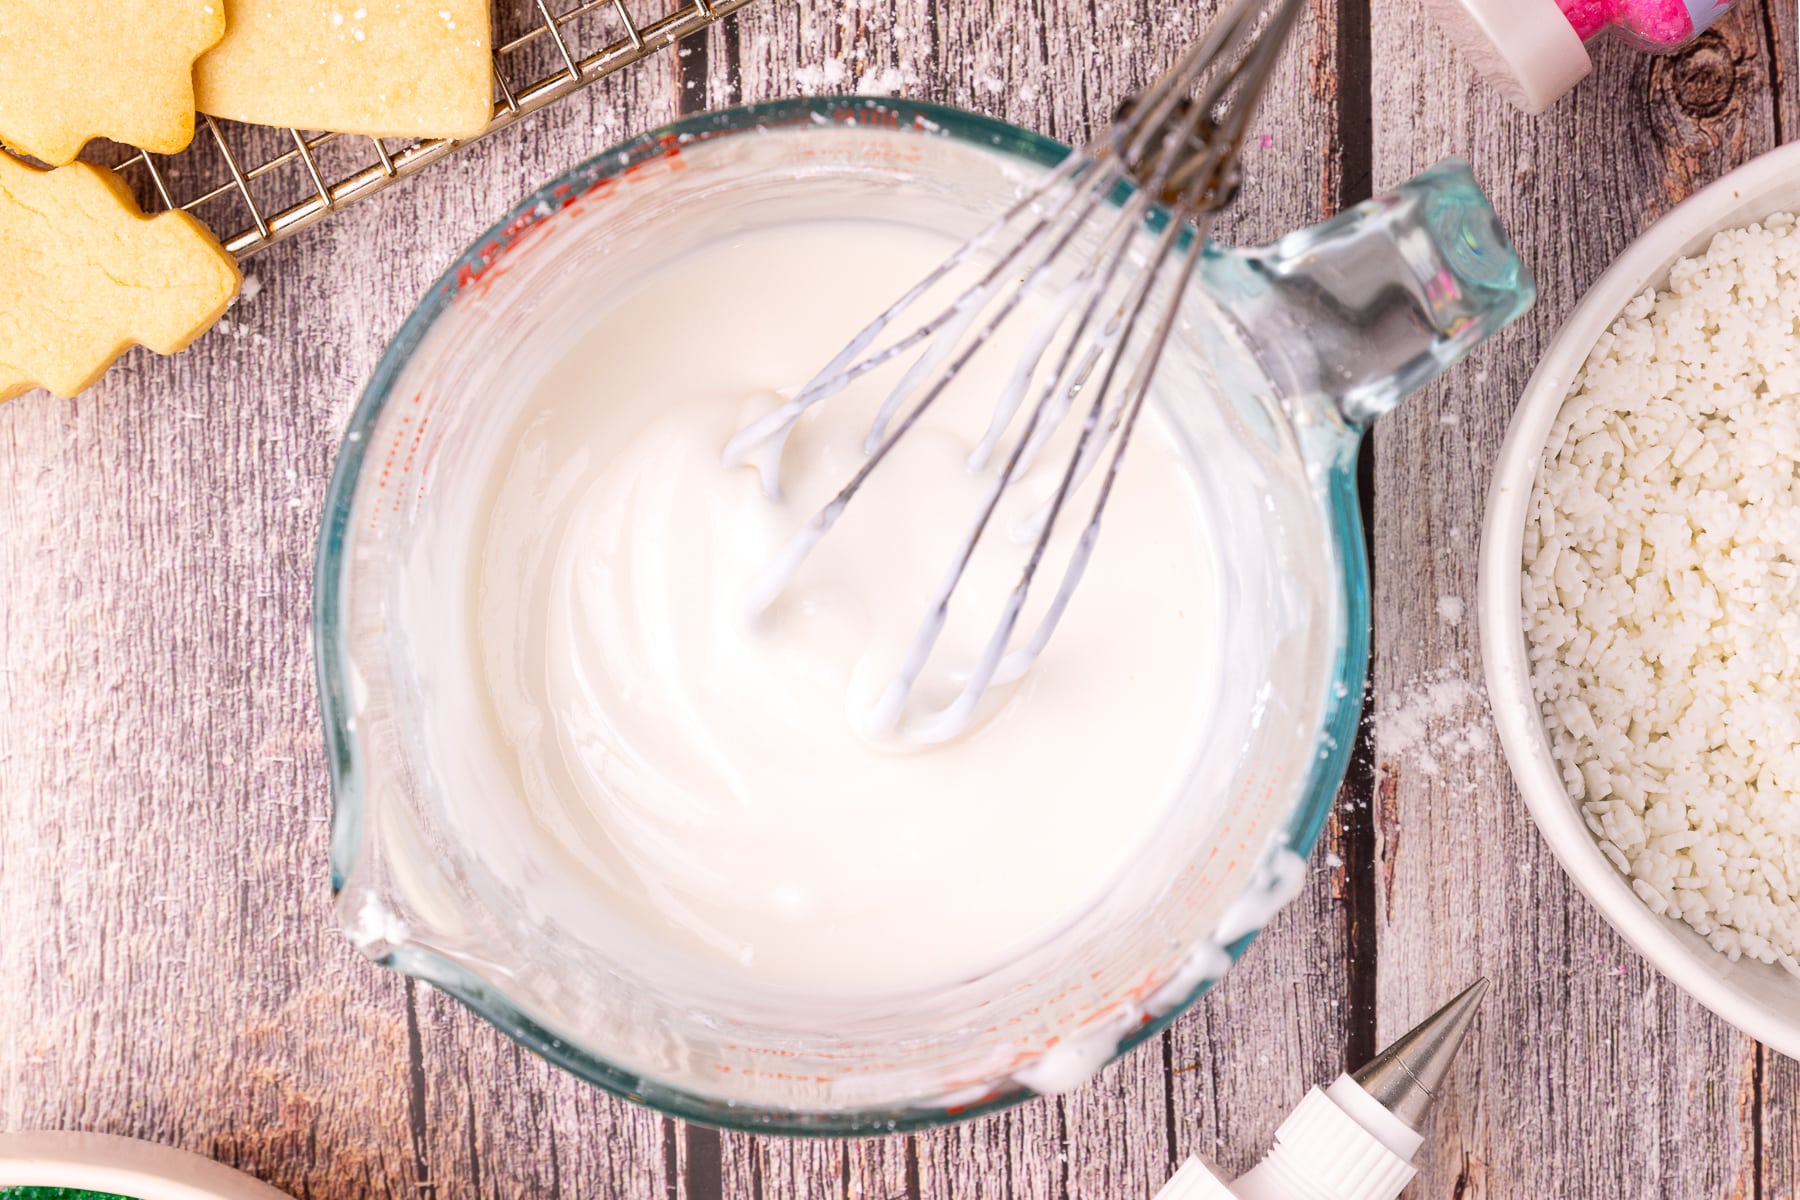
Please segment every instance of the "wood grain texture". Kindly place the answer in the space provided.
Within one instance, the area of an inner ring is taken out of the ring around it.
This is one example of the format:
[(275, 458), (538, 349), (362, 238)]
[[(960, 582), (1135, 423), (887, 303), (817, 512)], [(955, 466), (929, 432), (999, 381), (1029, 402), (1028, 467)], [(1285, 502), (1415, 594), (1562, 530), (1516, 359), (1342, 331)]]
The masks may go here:
[[(1076, 1092), (939, 1132), (857, 1142), (799, 1142), (693, 1128), (609, 1097), (535, 1060), (451, 1000), (368, 966), (336, 931), (325, 880), (326, 792), (307, 631), (312, 541), (332, 454), (361, 385), (413, 301), (460, 248), (533, 185), (629, 134), (695, 108), (816, 90), (890, 91), (965, 106), (1075, 141), (1166, 62), (1212, 9), (1139, 0), (761, 0), (677, 54), (595, 87), (249, 262), (263, 289), (183, 357), (130, 356), (99, 388), (70, 403), (34, 395), (0, 407), (0, 1128), (94, 1128), (170, 1141), (240, 1165), (300, 1197), (565, 1197), (659, 1200), (1141, 1200), (1191, 1151), (1247, 1167), (1301, 1091), (1344, 1067), (1347, 1048), (1392, 1035), (1483, 970), (1498, 984), (1434, 1135), (1417, 1197), (1800, 1195), (1800, 1067), (1738, 1037), (1648, 972), (1565, 883), (1513, 794), (1475, 691), (1453, 686), (1441, 745), (1394, 747), (1353, 782), (1303, 895), (1192, 1014)], [(1487, 467), (1537, 345), (1635, 231), (1700, 183), (1800, 128), (1792, 13), (1749, 5), (1692, 53), (1662, 64), (1614, 52), (1574, 100), (1536, 124), (1514, 116), (1464, 74), (1412, 1), (1317, 0), (1247, 149), (1248, 184), (1226, 234), (1253, 242), (1316, 219), (1451, 152), (1472, 157), (1545, 286), (1538, 313), (1443, 385), (1389, 417), (1375, 440), (1376, 703), (1403, 706), (1426, 678), (1477, 681), (1474, 617), (1452, 627), (1435, 616), (1441, 594), (1473, 601), (1474, 546)]]
[(369, 966), (334, 929), (325, 864), (328, 801), (308, 634), (312, 545), (331, 461), (356, 394), (408, 309), (453, 255), (533, 185), (668, 113), (672, 94), (668, 72), (635, 72), (599, 87), (246, 264), (263, 288), (186, 354), (169, 360), (134, 351), (98, 388), (67, 404), (33, 393), (0, 411), (0, 918), (0, 1128), (93, 1128), (154, 1138), (218, 1156), (302, 1197), (541, 1196), (558, 1173), (570, 1195), (662, 1196), (667, 1188), (661, 1121), (528, 1058), (460, 1007)]
[[(1322, 876), (1319, 884), (1254, 947), (1223, 988), (1156, 1043), (1142, 1047), (1075, 1095), (1044, 1100), (965, 1126), (908, 1139), (915, 1173), (876, 1170), (897, 1156), (848, 1161), (808, 1146), (772, 1153), (769, 1139), (727, 1137), (725, 1195), (906, 1196), (909, 1178), (925, 1197), (1147, 1198), (1192, 1150), (1216, 1151), (1242, 1165), (1271, 1134), (1295, 1095), (1342, 1066), (1345, 933), (1337, 893)], [(1142, 85), (1199, 31), (1206, 12), (1117, 0), (1092, 10), (1028, 0), (1019, 5), (867, 0), (847, 7), (760, 5), (741, 11), (713, 38), (706, 57), (711, 102), (767, 99), (821, 87), (885, 91), (967, 107), (1073, 141), (1087, 136), (1125, 93)], [(1250, 146), (1243, 200), (1225, 230), (1226, 236), (1260, 241), (1336, 211), (1334, 20), (1329, 8), (1306, 19)], [(1242, 1056), (1217, 1053), (1219, 1030), (1230, 1028), (1248, 1052)], [(1257, 999), (1273, 991), (1284, 996), (1279, 1015)], [(784, 1190), (773, 1190), (779, 1160)]]
[[(1794, 31), (1744, 4), (1684, 53), (1660, 61), (1616, 46), (1601, 49), (1593, 79), (1536, 121), (1493, 105), (1425, 22), (1416, 1), (1375, 6), (1373, 32), (1375, 60), (1417, 63), (1417, 70), (1375, 76), (1374, 166), (1378, 185), (1397, 181), (1450, 153), (1470, 158), (1541, 286), (1537, 309), (1452, 376), (1383, 419), (1375, 431), (1375, 503), (1378, 876), (1381, 914), (1377, 978), (1382, 1035), (1391, 1036), (1478, 973), (1495, 981), (1477, 1032), (1457, 1065), (1457, 1102), (1435, 1123), (1416, 1194), (1427, 1196), (1792, 1196), (1793, 1170), (1767, 1136), (1776, 1126), (1791, 1131), (1792, 1074), (1782, 1066), (1786, 1090), (1772, 1093), (1763, 1052), (1649, 970), (1572, 887), (1531, 825), (1492, 733), (1482, 693), (1475, 609), (1476, 545), (1485, 489), (1512, 408), (1542, 348), (1594, 278), (1648, 224), (1699, 186), (1773, 145), (1794, 126), (1792, 103), (1774, 104), (1770, 78), (1794, 73)], [(1468, 616), (1456, 624), (1439, 617), (1440, 596), (1460, 599)], [(1427, 718), (1423, 736), (1397, 715)]]

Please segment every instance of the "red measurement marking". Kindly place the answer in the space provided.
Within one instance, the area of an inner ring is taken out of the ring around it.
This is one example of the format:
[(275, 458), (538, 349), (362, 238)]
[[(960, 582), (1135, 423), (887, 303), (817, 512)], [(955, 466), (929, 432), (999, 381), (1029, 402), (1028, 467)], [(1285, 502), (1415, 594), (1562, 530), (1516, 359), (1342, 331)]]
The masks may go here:
[(1155, 971), (1146, 971), (1136, 983), (1124, 990), (1123, 996), (1135, 1002), (1139, 1001), (1152, 992), (1159, 986)]
[(973, 1108), (982, 1106), (999, 1097), (1002, 1093), (996, 1089), (990, 1089), (972, 1102), (948, 1107), (945, 1111), (950, 1115), (959, 1115)]
[(740, 1072), (747, 1077), (760, 1078), (818, 1084), (827, 1084), (833, 1082), (832, 1078), (828, 1076), (784, 1072), (764, 1071), (749, 1068), (745, 1068)]
[(841, 107), (834, 109), (831, 114), (832, 119), (845, 123), (852, 123), (882, 127), (897, 127), (899, 122), (899, 114), (890, 108), (867, 105), (852, 107)]
[[(391, 464), (398, 451), (400, 441), (404, 434), (403, 430), (395, 437), (394, 446), (387, 461)], [(401, 496), (396, 489), (393, 505), (393, 512), (398, 513), (401, 508)], [(411, 416), (402, 417), (402, 426), (409, 425), (411, 421)], [(384, 470), (383, 479), (383, 486), (385, 487), (388, 473)], [(403, 475), (407, 469), (402, 467)]]
[[(400, 436), (396, 435), (390, 443), (390, 448), (378, 479), (377, 490), (382, 492), (387, 488), (394, 463), (399, 452)], [(369, 527), (372, 532), (378, 529), (378, 509), (371, 514)]]
[(500, 241), (509, 241), (521, 234), (539, 221), (545, 218), (546, 214), (541, 212), (535, 204), (531, 209), (521, 213), (501, 229), (496, 238)]
[[(429, 417), (422, 417), (419, 423), (402, 469), (402, 474), (410, 474), (427, 426)], [(420, 494), (423, 495), (423, 482), (421, 481)]]
[[(607, 195), (618, 184), (616, 175), (598, 181), (579, 196), (575, 194), (573, 186), (565, 181), (556, 185), (552, 192), (558, 203), (555, 209), (546, 204), (536, 204), (516, 216), (474, 251), (470, 261), (459, 264), (455, 278), (457, 291), (470, 290), (480, 283), (489, 286), (503, 268), (499, 268), (500, 260), (524, 243), (527, 234), (560, 211), (578, 211), (581, 197)], [(666, 135), (662, 142), (668, 144), (660, 157), (679, 160), (680, 150)], [(678, 169), (682, 165), (677, 160), (669, 169)]]
[(456, 276), (456, 287), (458, 291), (466, 290), (478, 280), (486, 265), (480, 267), (472, 263), (465, 262), (458, 265)]

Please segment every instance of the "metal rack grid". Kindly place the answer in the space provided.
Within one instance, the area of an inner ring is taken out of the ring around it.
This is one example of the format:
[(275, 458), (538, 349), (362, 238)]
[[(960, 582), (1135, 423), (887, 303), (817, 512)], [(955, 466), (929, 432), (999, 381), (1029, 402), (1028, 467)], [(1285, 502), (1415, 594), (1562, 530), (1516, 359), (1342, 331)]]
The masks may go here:
[[(242, 259), (269, 246), (352, 202), (380, 191), (474, 140), (379, 138), (235, 124), (201, 114), (193, 145), (172, 156), (156, 156), (136, 150), (111, 165), (131, 183), (150, 210), (179, 208), (195, 215), (216, 232), (227, 249)], [(624, 0), (582, 0), (565, 12), (553, 13), (550, 0), (495, 5), (493, 66), (497, 90), (493, 118), (480, 136), (486, 136), (579, 89), (641, 61), (717, 21), (750, 0), (690, 0), (646, 23), (635, 21)]]

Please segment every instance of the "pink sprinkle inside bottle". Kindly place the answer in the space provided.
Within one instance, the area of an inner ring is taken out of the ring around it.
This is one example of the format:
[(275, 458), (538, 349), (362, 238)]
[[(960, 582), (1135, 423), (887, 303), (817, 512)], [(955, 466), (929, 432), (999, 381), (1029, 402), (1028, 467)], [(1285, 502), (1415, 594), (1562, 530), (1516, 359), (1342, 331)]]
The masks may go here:
[(1426, 0), (1435, 17), (1477, 69), (1527, 112), (1541, 112), (1592, 70), (1585, 43), (1607, 34), (1652, 53), (1668, 53), (1688, 43), (1730, 7), (1734, 0)]

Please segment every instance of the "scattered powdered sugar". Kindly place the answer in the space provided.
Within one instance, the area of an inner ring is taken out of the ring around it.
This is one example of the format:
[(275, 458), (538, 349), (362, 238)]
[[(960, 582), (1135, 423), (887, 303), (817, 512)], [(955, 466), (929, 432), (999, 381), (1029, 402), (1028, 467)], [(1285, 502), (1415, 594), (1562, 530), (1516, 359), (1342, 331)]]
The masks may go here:
[(1440, 619), (1450, 626), (1458, 626), (1462, 620), (1465, 612), (1465, 604), (1461, 599), (1453, 595), (1446, 594), (1439, 597), (1436, 604), (1436, 612)]
[(817, 64), (801, 66), (795, 70), (795, 84), (803, 94), (812, 95), (840, 89), (849, 77), (849, 70), (845, 59), (838, 57), (830, 57)]
[(794, 77), (796, 87), (802, 94), (809, 95), (838, 92), (877, 97), (898, 95), (905, 87), (919, 82), (917, 72), (905, 62), (874, 69), (854, 68), (851, 56), (831, 56), (818, 63), (797, 67)]
[(816, 47), (822, 58), (795, 68), (793, 79), (795, 89), (803, 95), (850, 94), (877, 97), (895, 96), (920, 82), (906, 28), (892, 19), (892, 13), (872, 0), (839, 0), (833, 11), (815, 14), (803, 21), (802, 42)]
[[(223, 316), (213, 326), (220, 334), (239, 339), (249, 338), (257, 345), (268, 344), (267, 336), (254, 330), (248, 322), (235, 322)], [(251, 302), (259, 295), (263, 285), (258, 276), (246, 274), (242, 278), (238, 294), (232, 298), (227, 306), (228, 310), (235, 310), (239, 305)]]
[(221, 318), (216, 322), (215, 327), (219, 334), (232, 337), (239, 340), (250, 339), (254, 345), (266, 345), (270, 341), (266, 335), (256, 331), (246, 322), (234, 322), (226, 318)]
[[(840, 0), (804, 18), (800, 38), (824, 57), (797, 67), (792, 77), (795, 90), (807, 96), (836, 93), (877, 97), (896, 96), (921, 82), (916, 57), (930, 39), (927, 29), (910, 27), (890, 9), (870, 0)], [(1020, 45), (1008, 35), (1010, 28), (1001, 22), (976, 37), (974, 61), (961, 77), (967, 98), (980, 107), (995, 97), (1012, 97), (1024, 105), (1036, 104), (1044, 97), (1044, 63), (1020, 58)], [(1089, 59), (1097, 64), (1104, 58), (1098, 48), (1089, 48)]]
[(1683, 919), (1730, 959), (1745, 955), (1800, 973), (1800, 524), (1800, 232), (1791, 216), (1777, 215), (1761, 224), (1719, 233), (1702, 256), (1674, 264), (1666, 291), (1638, 296), (1596, 344), (1549, 435), (1524, 530), (1522, 596), (1533, 687), (1564, 783), (1608, 856), (1651, 910)]
[(1376, 706), (1374, 732), (1377, 759), (1384, 770), (1393, 765), (1406, 764), (1429, 776), (1442, 776), (1446, 767), (1487, 751), (1492, 744), (1483, 689), (1445, 669), (1423, 676)]
[(879, 71), (863, 75), (858, 79), (855, 90), (857, 94), (876, 97), (896, 95), (908, 84), (916, 81), (913, 73), (896, 66), (890, 66)]

